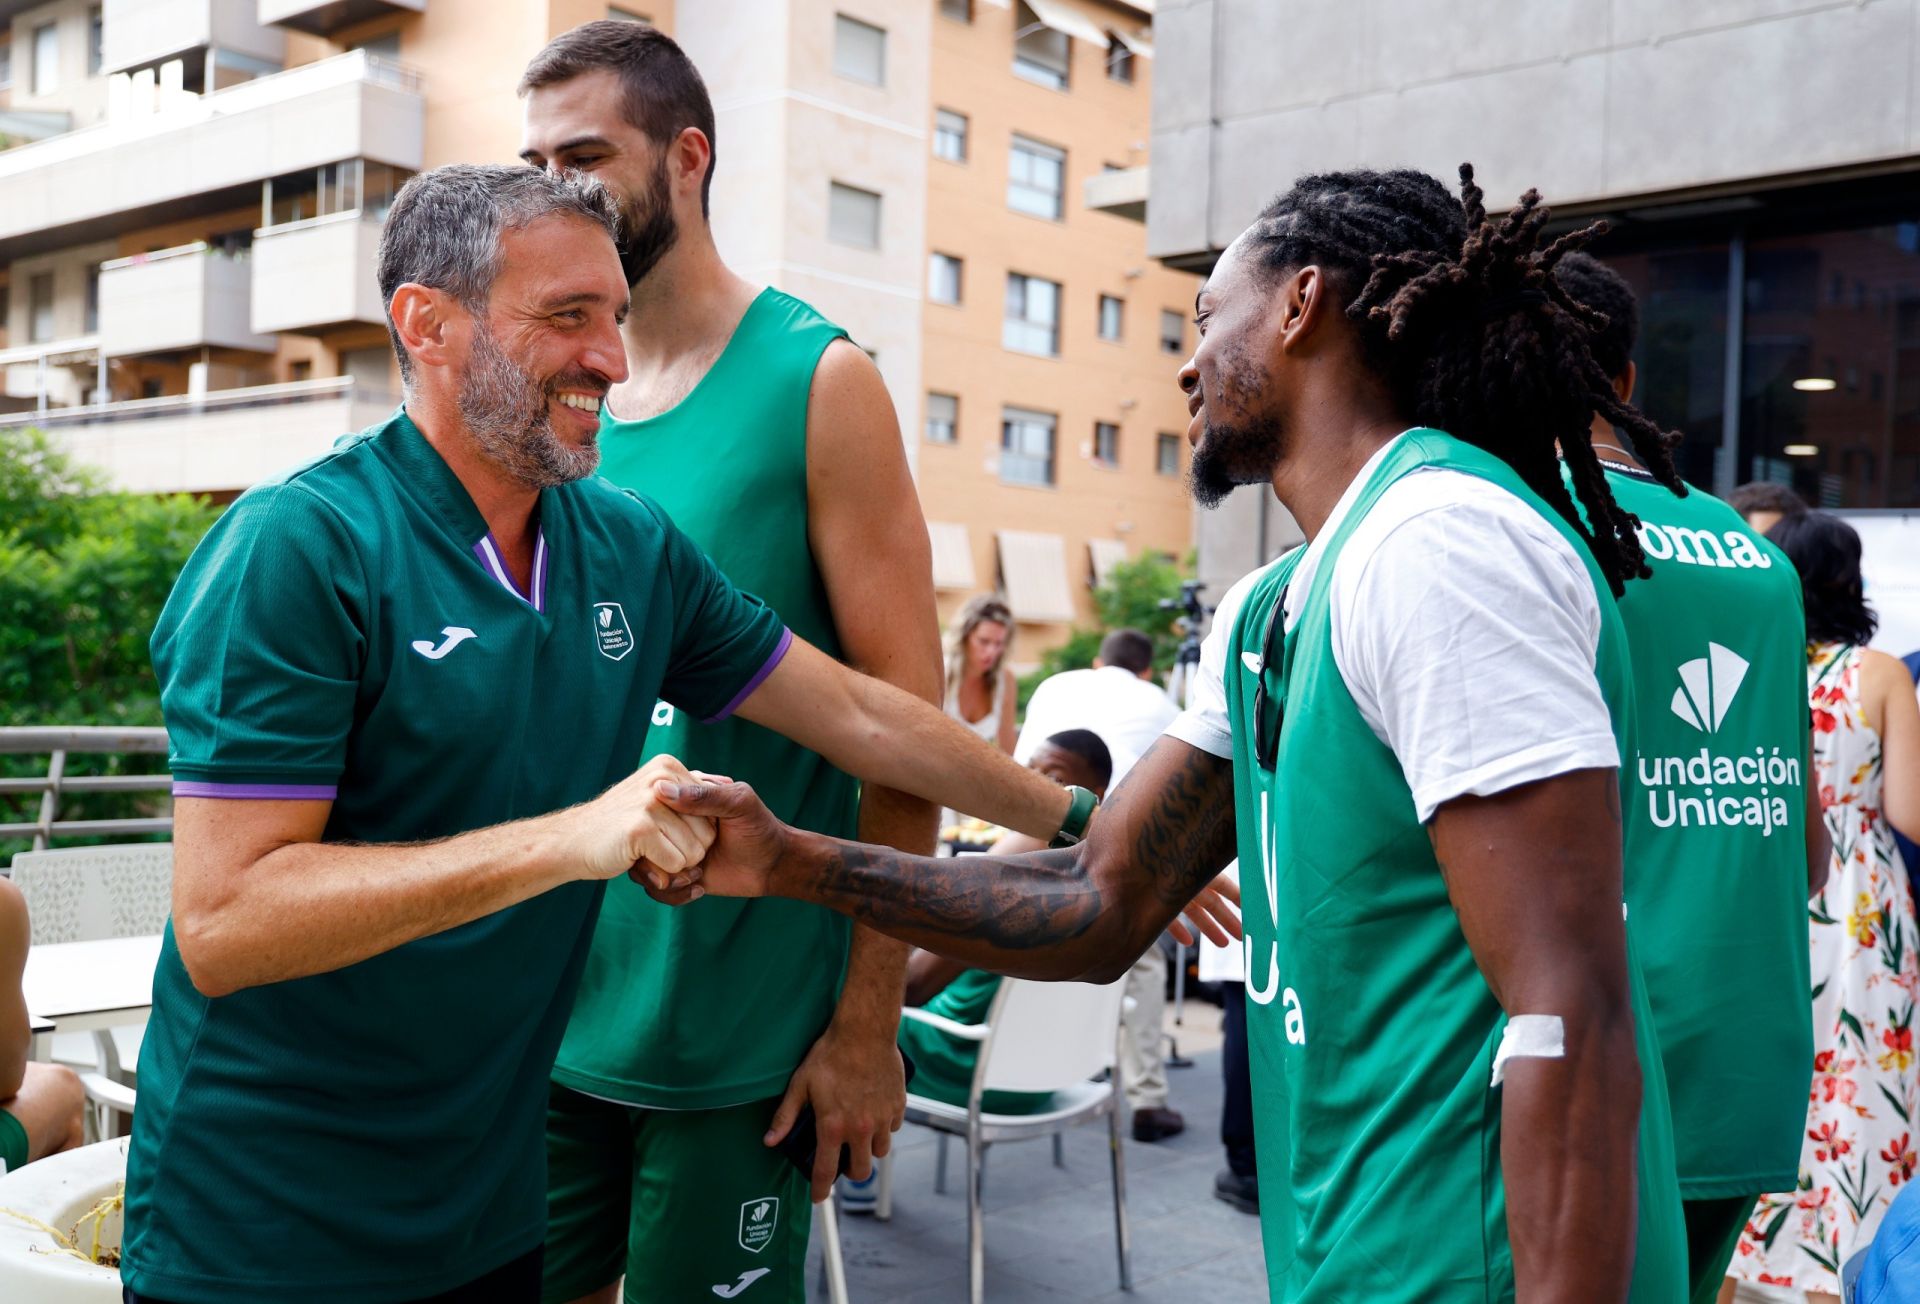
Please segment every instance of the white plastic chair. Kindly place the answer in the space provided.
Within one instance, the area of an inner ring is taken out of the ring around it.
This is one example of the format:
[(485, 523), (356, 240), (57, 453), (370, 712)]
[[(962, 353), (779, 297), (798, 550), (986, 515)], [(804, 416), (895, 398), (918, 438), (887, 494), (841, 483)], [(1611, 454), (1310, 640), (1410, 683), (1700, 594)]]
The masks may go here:
[[(908, 1093), (905, 1121), (919, 1124), (966, 1140), (971, 1304), (984, 1304), (984, 1222), (981, 1173), (987, 1144), (1059, 1136), (1067, 1129), (1103, 1117), (1107, 1118), (1120, 1289), (1131, 1290), (1130, 1237), (1125, 1204), (1125, 1181), (1117, 1059), (1124, 978), (1103, 986), (1004, 979), (984, 1023), (966, 1026), (914, 1007), (902, 1011), (904, 1016), (981, 1046), (967, 1106), (957, 1106)], [(1042, 1113), (1011, 1115), (984, 1112), (981, 1102), (986, 1091), (1052, 1092), (1052, 1107)], [(883, 1221), (892, 1215), (892, 1155), (881, 1163), (875, 1213)], [(1090, 1081), (1105, 1069), (1107, 1081)]]
[(813, 1207), (822, 1246), (822, 1268), (830, 1304), (849, 1304), (844, 1262), (835, 1199), (831, 1197)]
[[(27, 904), (34, 945), (155, 935), (164, 930), (170, 909), (173, 848), (170, 842), (64, 848), (19, 853), (12, 859), (11, 878)], [(131, 1114), (133, 1106), (133, 1067), (137, 1062), (144, 1024), (85, 1033), (54, 1034), (52, 1058), (78, 1070), (96, 1111), (91, 1121), (99, 1138), (111, 1136), (111, 1114)]]

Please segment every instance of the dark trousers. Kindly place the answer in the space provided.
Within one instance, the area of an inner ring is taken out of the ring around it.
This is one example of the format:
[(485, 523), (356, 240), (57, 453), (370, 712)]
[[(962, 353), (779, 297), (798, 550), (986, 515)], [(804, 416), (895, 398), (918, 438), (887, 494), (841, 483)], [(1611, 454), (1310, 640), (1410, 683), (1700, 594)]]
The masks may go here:
[[(538, 1304), (541, 1294), (544, 1245), (485, 1275), (452, 1290), (419, 1300), (416, 1304)], [(123, 1304), (171, 1304), (155, 1297), (136, 1294), (132, 1289), (123, 1288)]]
[(1257, 1176), (1256, 1165), (1252, 1094), (1247, 1034), (1245, 984), (1228, 982), (1221, 984), (1224, 1039), (1222, 1058), (1224, 1091), (1220, 1133), (1231, 1171), (1241, 1177)]

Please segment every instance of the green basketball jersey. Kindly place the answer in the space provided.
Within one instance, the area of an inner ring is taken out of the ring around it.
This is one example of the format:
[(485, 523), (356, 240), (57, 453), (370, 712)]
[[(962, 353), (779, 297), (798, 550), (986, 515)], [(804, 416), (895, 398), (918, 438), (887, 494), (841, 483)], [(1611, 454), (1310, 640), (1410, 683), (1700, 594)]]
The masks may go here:
[[(611, 882), (554, 1076), (564, 1087), (652, 1108), (719, 1108), (779, 1094), (832, 1015), (845, 965), (851, 925), (833, 911), (793, 900), (708, 898), (678, 910), (660, 906), (628, 879)], [(797, 636), (837, 656), (839, 644), (826, 593), (809, 547), (805, 419), (813, 373), (825, 348), (845, 333), (798, 299), (770, 288), (756, 298), (708, 373), (676, 407), (654, 418), (626, 423), (602, 417), (602, 474), (657, 501), (735, 584), (768, 602)], [(841, 838), (856, 833), (858, 784), (814, 753), (747, 721), (705, 722), (663, 702), (656, 710), (643, 755), (673, 754), (691, 768), (749, 781), (778, 818), (799, 827)]]
[[(1378, 463), (1328, 542), (1278, 664), (1263, 662), (1267, 625), (1301, 554), (1280, 562), (1251, 589), (1234, 628), (1227, 663), (1247, 955), (1247, 992), (1257, 1143), (1263, 1182), (1262, 1220), (1272, 1298), (1289, 1301), (1498, 1301), (1515, 1293), (1500, 1159), (1501, 1093), (1489, 1081), (1507, 1019), (1473, 961), (1399, 760), (1368, 726), (1333, 658), (1329, 601), (1338, 552), (1387, 487), (1407, 473), (1435, 465), (1479, 476), (1510, 490), (1558, 528), (1587, 563), (1603, 616), (1597, 671), (1623, 755), (1629, 753), (1632, 693), (1623, 633), (1600, 575), (1571, 531), (1497, 458), (1438, 431), (1405, 433)], [(1644, 1091), (1636, 1194), (1639, 1228), (1632, 1300), (1663, 1304), (1686, 1297), (1686, 1258), (1663, 1078), (1636, 968), (1632, 970)], [(1283, 707), (1276, 770), (1266, 771), (1256, 756), (1256, 691), (1261, 685)]]
[(1631, 781), (1626, 833), (1626, 888), (1671, 1094), (1678, 1169), (1684, 1196), (1703, 1199), (1794, 1189), (1813, 1053), (1806, 930), (1805, 786), (1808, 762), (1802, 588), (1789, 560), (1724, 503), (1699, 490), (1680, 499), (1641, 472), (1609, 472), (1616, 501), (1640, 519), (1638, 534), (1653, 575), (1629, 584), (1619, 606), (1631, 648), (1636, 690), (1637, 754), (1626, 764)]
[[(164, 607), (151, 642), (180, 798), (330, 800), (325, 841), (379, 844), (433, 840), (586, 802), (631, 772), (659, 697), (704, 715), (727, 711), (788, 644), (775, 614), (734, 589), (657, 507), (595, 479), (543, 489), (530, 583), (523, 592), (505, 571), (484, 517), (440, 455), (403, 412), (319, 460), (243, 494), (198, 545)], [(574, 882), (338, 969), (207, 998), (192, 985), (170, 927), (159, 954), (128, 1162), (124, 1281), (141, 1294), (167, 1300), (389, 1303), (442, 1294), (536, 1248), (547, 1235), (545, 1112), (549, 1076), (602, 895), (600, 883)]]

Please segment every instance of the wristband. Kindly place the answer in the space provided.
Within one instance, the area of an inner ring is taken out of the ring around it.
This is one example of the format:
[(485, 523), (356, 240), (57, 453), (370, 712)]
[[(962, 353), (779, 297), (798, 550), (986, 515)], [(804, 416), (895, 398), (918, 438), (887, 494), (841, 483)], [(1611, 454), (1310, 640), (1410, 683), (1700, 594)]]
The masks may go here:
[(1067, 790), (1071, 795), (1071, 801), (1059, 831), (1050, 844), (1053, 849), (1060, 849), (1075, 846), (1082, 841), (1099, 800), (1093, 792), (1081, 786), (1069, 786)]

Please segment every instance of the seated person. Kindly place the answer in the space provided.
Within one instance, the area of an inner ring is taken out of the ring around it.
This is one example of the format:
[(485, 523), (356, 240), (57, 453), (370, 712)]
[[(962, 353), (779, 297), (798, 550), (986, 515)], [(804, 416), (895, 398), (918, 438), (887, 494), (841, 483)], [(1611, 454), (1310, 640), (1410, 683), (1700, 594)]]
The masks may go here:
[(14, 1170), (33, 1160), (76, 1147), (81, 1143), (85, 1096), (78, 1076), (69, 1068), (30, 1061), (31, 1026), (21, 984), (31, 937), (25, 900), (11, 881), (0, 877), (0, 1172)]
[[(919, 949), (909, 957), (906, 1002), (960, 1024), (976, 1026), (986, 1019), (1002, 979), (997, 975), (963, 965)], [(931, 1026), (903, 1019), (898, 1034), (900, 1046), (917, 1067), (910, 1090), (913, 1094), (965, 1107), (971, 1089), (979, 1048), (978, 1043), (962, 1040)], [(1110, 752), (1098, 734), (1077, 728), (1051, 735), (1034, 750), (1028, 766), (1064, 785), (1083, 786), (1104, 799), (1112, 768)], [(988, 1091), (982, 1099), (985, 1112), (1014, 1114), (1042, 1112), (1050, 1103), (1051, 1093)], [(1008, 834), (987, 854), (1004, 855), (1042, 849), (1044, 844), (1020, 834)]]

